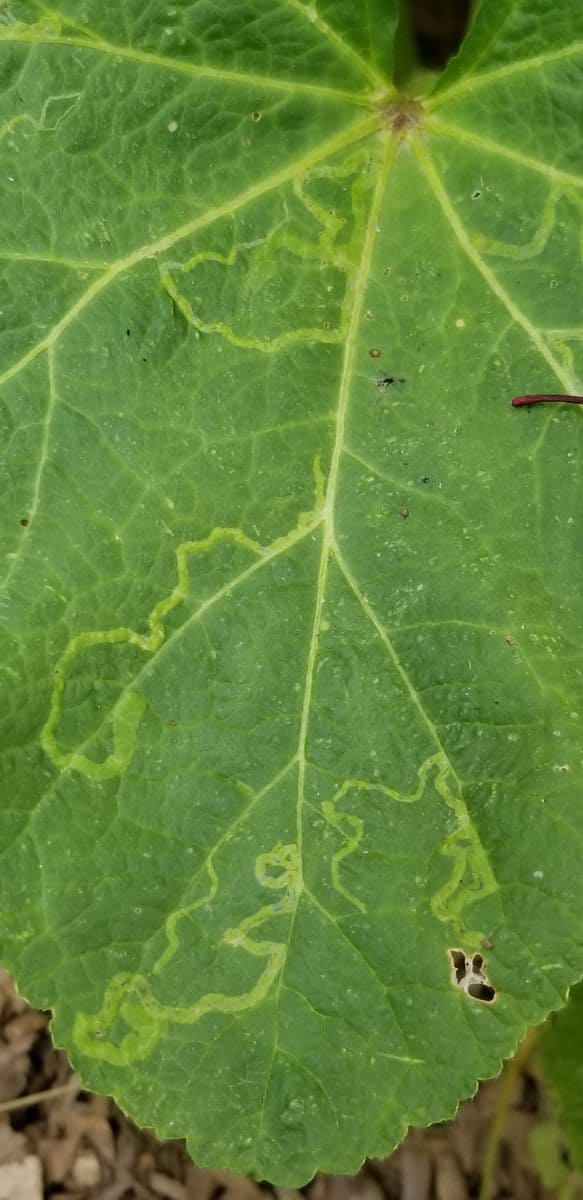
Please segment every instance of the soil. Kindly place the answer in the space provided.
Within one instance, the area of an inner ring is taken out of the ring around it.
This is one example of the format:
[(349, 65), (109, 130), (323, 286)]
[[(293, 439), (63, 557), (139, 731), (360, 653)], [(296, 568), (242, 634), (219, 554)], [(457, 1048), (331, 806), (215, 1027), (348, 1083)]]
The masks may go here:
[[(511, 1068), (511, 1074), (482, 1084), (475, 1098), (461, 1106), (456, 1119), (421, 1132), (412, 1130), (397, 1151), (385, 1160), (369, 1160), (355, 1177), (319, 1175), (300, 1192), (277, 1189), (225, 1172), (202, 1170), (192, 1163), (181, 1141), (159, 1142), (150, 1131), (139, 1130), (110, 1099), (85, 1092), (63, 1053), (53, 1048), (48, 1031), (49, 1015), (30, 1008), (17, 994), (9, 976), (0, 971), (0, 1200), (39, 1200), (43, 1197), (76, 1200), (276, 1200), (439, 1200), (486, 1200), (483, 1181), (484, 1165), (489, 1153), (495, 1164), (487, 1200), (554, 1200), (560, 1193), (544, 1188), (537, 1174), (531, 1152), (532, 1131), (548, 1124), (550, 1112), (546, 1096), (530, 1065)], [(573, 1200), (583, 1200), (583, 1189), (578, 1178), (563, 1164), (568, 1191), (563, 1186), (560, 1195)], [(502, 1136), (495, 1137), (495, 1122)]]

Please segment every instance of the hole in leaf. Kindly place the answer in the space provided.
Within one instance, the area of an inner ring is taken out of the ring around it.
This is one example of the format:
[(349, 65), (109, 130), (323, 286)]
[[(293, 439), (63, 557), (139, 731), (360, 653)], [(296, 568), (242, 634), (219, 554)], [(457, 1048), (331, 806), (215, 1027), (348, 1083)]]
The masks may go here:
[(433, 68), (443, 67), (459, 49), (468, 28), (470, 16), (470, 0), (409, 0), (409, 19), (419, 61), (422, 66)]
[(451, 949), (450, 954), (455, 974), (455, 979), (457, 984), (461, 984), (466, 976), (466, 957), (463, 951), (455, 949)]
[(464, 991), (469, 998), (490, 1004), (496, 999), (496, 988), (490, 983), (485, 969), (486, 963), (481, 953), (475, 953), (470, 957), (460, 948), (451, 948), (449, 952), (451, 967), (451, 980), (454, 985)]
[(469, 982), (466, 989), (468, 995), (473, 998), (490, 1004), (495, 998), (496, 993), (494, 988), (490, 985), (478, 981), (476, 982)]

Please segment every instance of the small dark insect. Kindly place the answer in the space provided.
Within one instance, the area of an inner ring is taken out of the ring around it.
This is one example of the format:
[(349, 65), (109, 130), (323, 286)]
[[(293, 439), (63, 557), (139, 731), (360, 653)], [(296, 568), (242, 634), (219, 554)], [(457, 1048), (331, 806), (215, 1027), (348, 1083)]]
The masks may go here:
[(532, 395), (517, 396), (512, 399), (512, 405), (516, 407), (525, 406), (541, 403), (566, 403), (583, 404), (583, 396), (552, 394), (534, 394)]
[(376, 386), (382, 389), (384, 389), (395, 384), (404, 384), (407, 380), (403, 377), (391, 376), (380, 377), (376, 381)]

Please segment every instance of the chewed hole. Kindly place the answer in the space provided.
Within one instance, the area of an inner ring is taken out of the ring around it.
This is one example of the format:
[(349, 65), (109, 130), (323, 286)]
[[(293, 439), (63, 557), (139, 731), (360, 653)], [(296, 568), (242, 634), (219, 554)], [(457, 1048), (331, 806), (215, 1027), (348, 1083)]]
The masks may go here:
[(473, 998), (487, 1003), (491, 1003), (495, 1000), (496, 993), (495, 989), (489, 984), (484, 983), (480, 981), (474, 982), (472, 981), (468, 983), (466, 990), (468, 995)]
[(452, 949), (450, 952), (453, 968), (455, 975), (455, 981), (458, 985), (462, 983), (466, 976), (467, 968), (467, 961), (464, 952), (460, 950)]
[(475, 953), (470, 957), (461, 948), (452, 948), (448, 951), (450, 959), (450, 974), (451, 982), (458, 988), (464, 991), (469, 998), (488, 1004), (493, 1003), (497, 994), (495, 987), (490, 982), (485, 969), (486, 965), (484, 958), (480, 953)]
[(259, 110), (254, 110), (251, 115), (251, 117), (254, 122), (258, 122), (261, 120), (262, 114)]

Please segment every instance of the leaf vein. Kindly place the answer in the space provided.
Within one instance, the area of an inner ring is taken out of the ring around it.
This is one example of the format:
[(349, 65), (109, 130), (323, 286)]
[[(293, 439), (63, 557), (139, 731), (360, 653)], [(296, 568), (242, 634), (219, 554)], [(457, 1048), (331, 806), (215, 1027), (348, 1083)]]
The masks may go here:
[[(45, 30), (32, 27), (29, 32), (21, 26), (17, 32), (6, 31), (0, 35), (0, 43), (9, 44), (51, 45), (77, 48), (137, 63), (157, 67), (198, 78), (242, 85), (256, 90), (261, 89), (311, 95), (336, 101), (340, 100), (360, 106), (370, 106), (369, 95), (295, 80), (286, 80), (271, 76), (265, 76), (205, 65), (159, 55), (130, 46), (112, 44), (102, 39), (94, 40), (79, 35), (51, 34)], [(385, 81), (374, 75), (374, 82), (378, 84)]]
[(572, 373), (566, 370), (553, 354), (541, 332), (522, 311), (510, 296), (478, 252), (456, 212), (436, 169), (427, 149), (418, 142), (415, 146), (415, 152), (420, 166), (461, 248), (469, 260), (484, 279), (493, 293), (510, 314), (516, 324), (522, 328), (537, 351), (550, 367), (567, 393), (577, 393), (579, 384)]
[(497, 83), (513, 76), (533, 70), (537, 70), (546, 65), (571, 59), (583, 53), (583, 41), (578, 41), (557, 49), (507, 64), (479, 74), (464, 78), (443, 91), (427, 104), (428, 109), (434, 110), (460, 96), (467, 95), (480, 89)]

